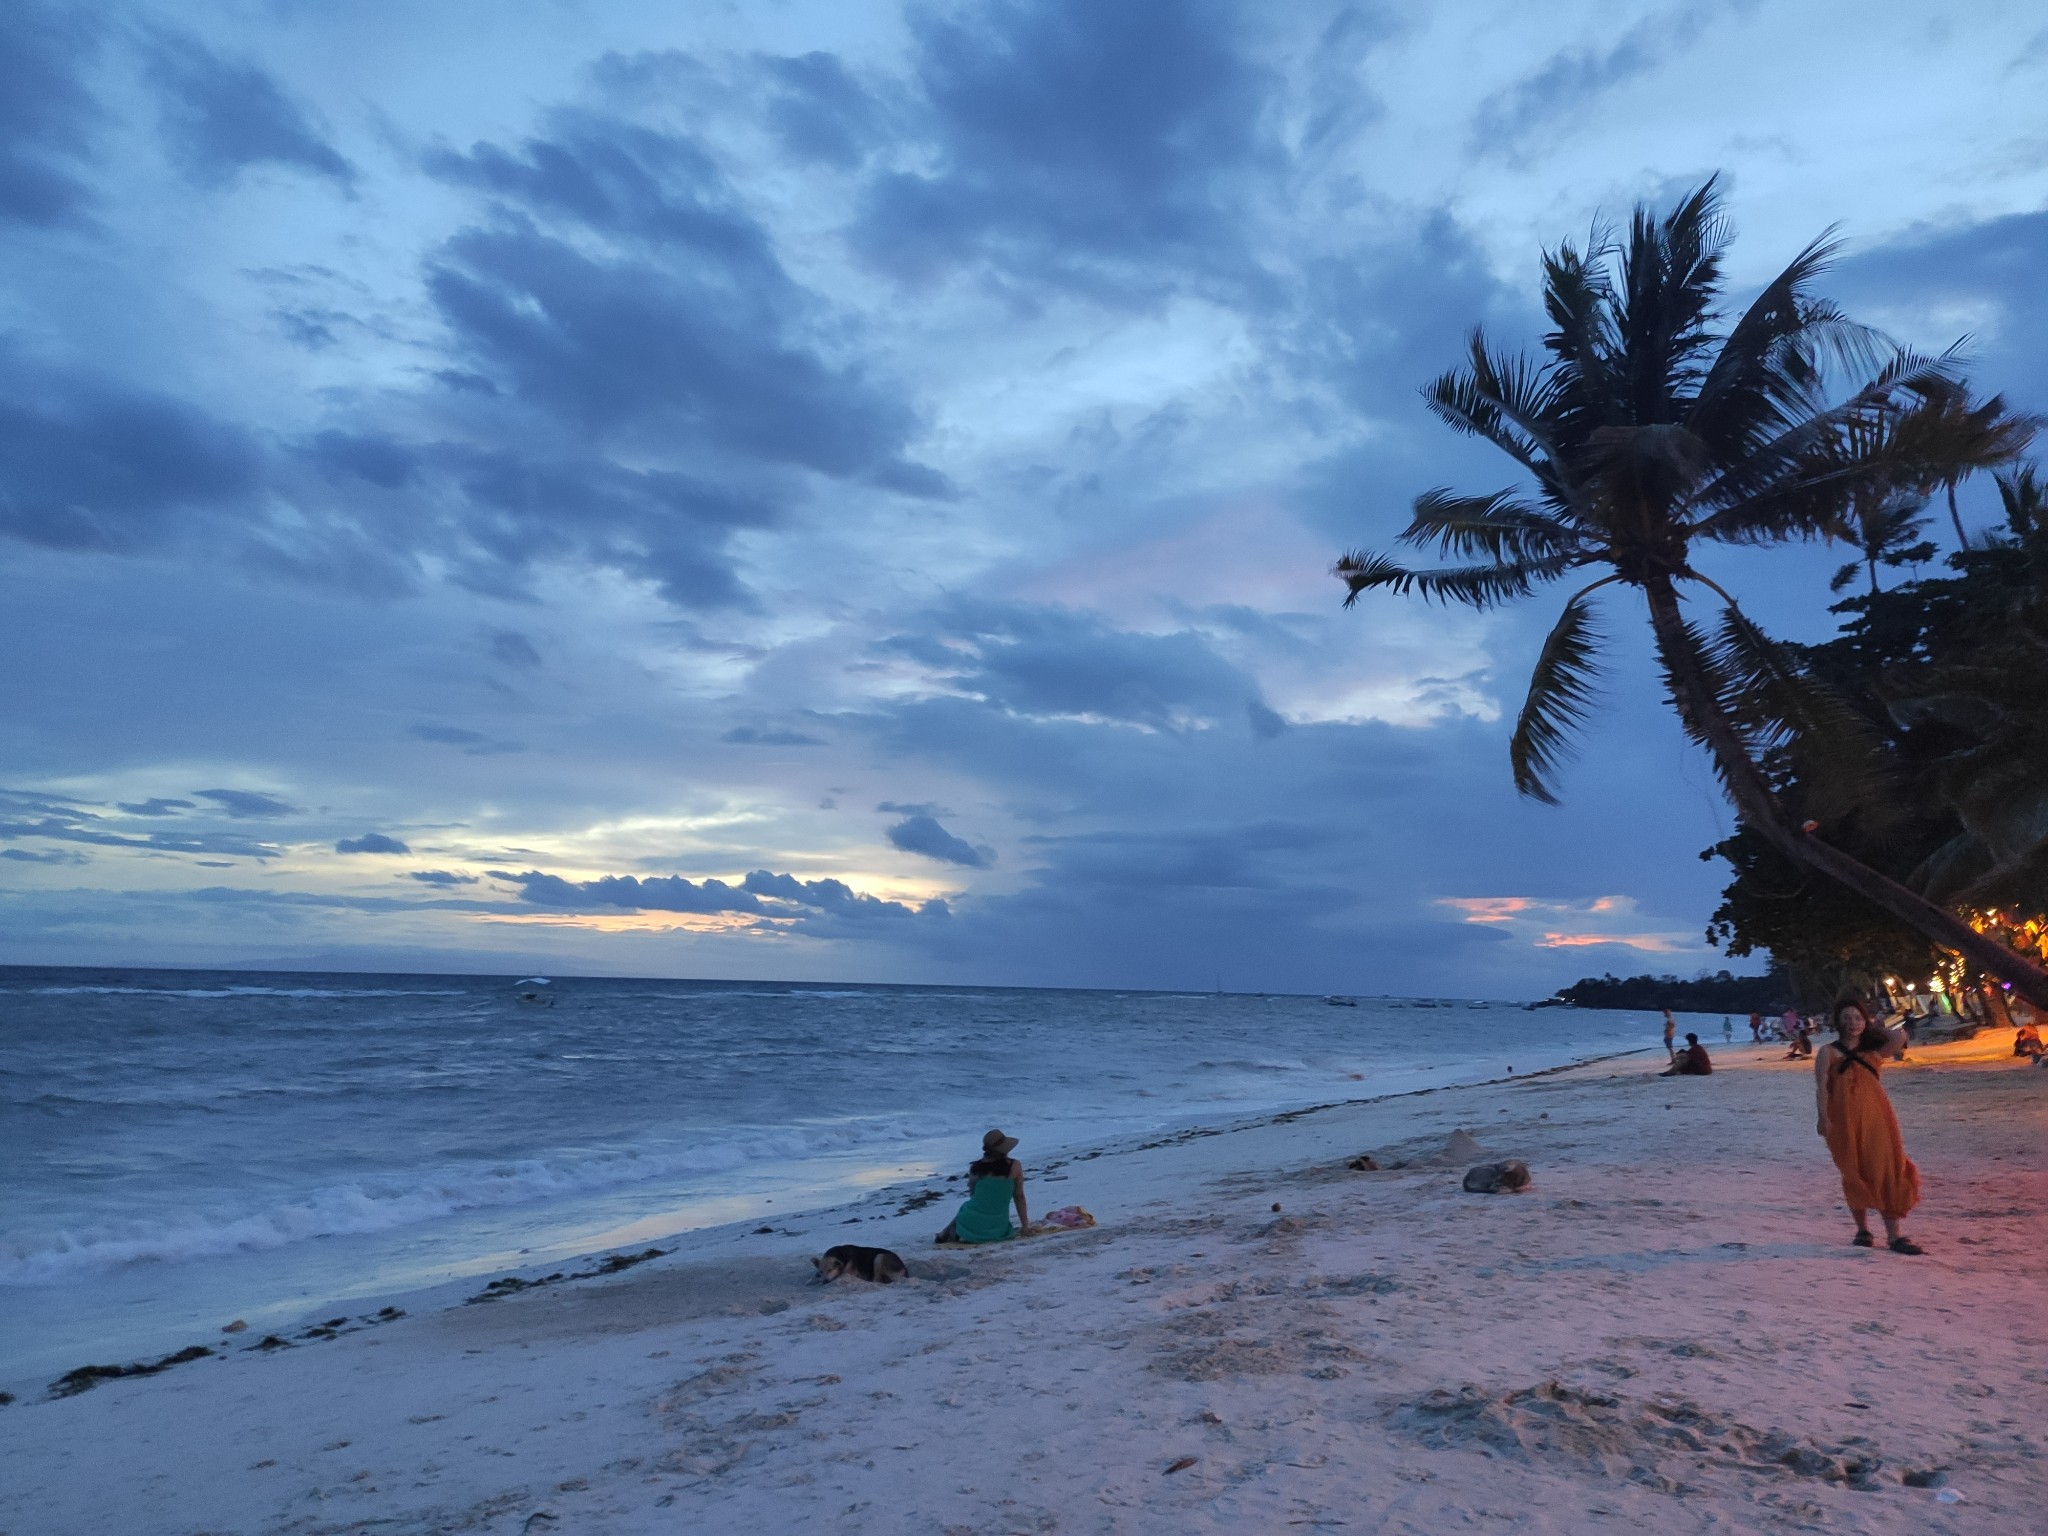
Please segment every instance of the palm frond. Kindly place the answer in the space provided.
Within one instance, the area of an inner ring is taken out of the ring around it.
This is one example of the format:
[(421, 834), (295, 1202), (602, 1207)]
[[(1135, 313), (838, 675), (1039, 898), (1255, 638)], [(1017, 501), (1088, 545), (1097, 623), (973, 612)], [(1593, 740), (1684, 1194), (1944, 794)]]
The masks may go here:
[(1528, 594), (1540, 582), (1556, 579), (1588, 558), (1576, 553), (1525, 559), (1512, 559), (1486, 565), (1419, 570), (1408, 568), (1385, 556), (1355, 550), (1342, 556), (1331, 571), (1348, 586), (1346, 606), (1351, 606), (1364, 591), (1385, 587), (1402, 596), (1412, 591), (1428, 600), (1461, 604), (1483, 610)]
[(1733, 604), (1724, 609), (1718, 632), (1709, 643), (1707, 655), (1723, 691), (1719, 702), (1725, 714), (1742, 729), (1759, 755), (1782, 751), (1793, 763), (1815, 814), (1832, 818), (1858, 809), (1871, 821), (1882, 821), (1891, 804), (1891, 788), (1877, 729), (1835, 689), (1810, 673), (1789, 649), (1771, 638)]
[(1333, 566), (1331, 574), (1344, 581), (1348, 589), (1344, 604), (1347, 609), (1366, 591), (1391, 586), (1398, 592), (1405, 592), (1413, 574), (1405, 567), (1388, 557), (1362, 550), (1355, 550), (1344, 553)]
[(1840, 510), (1853, 494), (1935, 481), (1932, 457), (1951, 451), (1928, 425), (1902, 439), (1897, 425), (1954, 386), (1959, 361), (1953, 352), (1931, 357), (1900, 349), (1868, 383), (1841, 402), (1795, 423), (1771, 442), (1754, 447), (1692, 493), (1692, 534), (1725, 542), (1750, 543), (1832, 536), (1840, 526)]
[(1603, 637), (1594, 625), (1587, 597), (1603, 581), (1572, 595), (1541, 647), (1510, 744), (1510, 759), (1517, 791), (1548, 804), (1558, 803), (1553, 787), (1554, 776), (1566, 753), (1570, 735), (1585, 720), (1595, 696), (1596, 652)]
[(1404, 543), (1435, 544), (1442, 554), (1462, 556), (1483, 555), (1498, 561), (1549, 557), (1578, 546), (1577, 532), (1553, 516), (1529, 505), (1507, 491), (1464, 497), (1441, 487), (1423, 493), (1414, 504), (1412, 521), (1400, 536)]
[(1557, 503), (1570, 503), (1573, 493), (1569, 464), (1560, 451), (1556, 421), (1552, 417), (1559, 400), (1558, 381), (1552, 371), (1525, 357), (1495, 354), (1487, 348), (1482, 330), (1475, 328), (1469, 340), (1469, 363), (1465, 368), (1448, 370), (1422, 390), (1426, 406), (1450, 427), (1493, 443), (1522, 465)]
[(1811, 352), (1789, 343), (1818, 332), (1839, 318), (1832, 310), (1819, 308), (1806, 298), (1805, 288), (1837, 256), (1840, 246), (1831, 229), (1806, 247), (1761, 292), (1730, 331), (1692, 402), (1687, 420), (1695, 433), (1725, 454), (1748, 446), (1761, 424), (1785, 425), (1780, 402), (1786, 395), (1811, 387)]

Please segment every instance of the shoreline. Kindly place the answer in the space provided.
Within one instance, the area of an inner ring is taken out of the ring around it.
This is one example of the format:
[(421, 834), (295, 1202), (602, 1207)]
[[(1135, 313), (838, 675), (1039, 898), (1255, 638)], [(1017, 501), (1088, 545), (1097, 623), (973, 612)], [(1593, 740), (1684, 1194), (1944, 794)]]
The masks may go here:
[[(769, 1218), (765, 1211), (701, 1226), (668, 1226), (666, 1213), (643, 1218), (598, 1234), (606, 1240), (519, 1266), (491, 1266), (426, 1285), (374, 1290), (305, 1304), (296, 1316), (251, 1330), (251, 1339), (181, 1336), (125, 1362), (102, 1358), (77, 1362), (40, 1386), (47, 1392), (63, 1380), (87, 1377), (92, 1382), (153, 1375), (197, 1359), (260, 1346), (263, 1338), (289, 1342), (294, 1337), (333, 1331), (337, 1311), (352, 1331), (375, 1324), (367, 1319), (395, 1309), (407, 1314), (446, 1305), (459, 1293), (497, 1285), (509, 1290), (531, 1289), (548, 1274), (584, 1269), (655, 1248), (663, 1258), (696, 1241), (720, 1247), (760, 1234), (763, 1222), (822, 1224), (835, 1218), (840, 1224), (878, 1219), (880, 1207), (936, 1192), (930, 1187), (950, 1180), (935, 1172), (876, 1187), (856, 1199), (794, 1209)], [(1060, 1170), (1074, 1163), (1180, 1145), (1195, 1140), (1290, 1123), (1312, 1115), (1423, 1096), (1533, 1081), (1655, 1051), (1655, 1045), (1602, 1053), (1534, 1071), (1466, 1082), (1437, 1084), (1262, 1112), (1057, 1146), (1044, 1164), (1031, 1168), (1033, 1179), (1061, 1179)], [(23, 1372), (0, 1380), (0, 1390), (20, 1402), (42, 1396), (37, 1374)], [(462, 1295), (455, 1305), (483, 1298)]]
[[(657, 1259), (463, 1306), (487, 1276), (388, 1300), (407, 1316), (0, 1408), (0, 1531), (672, 1531), (680, 1518), (723, 1530), (831, 1518), (850, 1531), (1243, 1530), (1342, 1520), (1353, 1530), (1664, 1528), (2017, 1531), (2048, 1496), (2029, 1407), (2048, 1378), (2048, 1074), (2000, 1058), (2011, 1036), (1993, 1031), (1887, 1072), (1929, 1199), (1908, 1225), (1930, 1248), (1923, 1260), (1854, 1250), (1810, 1116), (1810, 1069), (1773, 1046), (1722, 1049), (1711, 1079), (1664, 1079), (1615, 1055), (1545, 1072), (1300, 1108), (1103, 1147), (1032, 1169), (1032, 1210), (1080, 1202), (1100, 1226), (967, 1252), (931, 1248), (946, 1184), (919, 1180), (744, 1231), (699, 1232)], [(1522, 1196), (1468, 1195), (1434, 1155), (1452, 1128), (1530, 1164), (1537, 1183)], [(844, 1239), (898, 1248), (914, 1274), (904, 1287), (807, 1284), (808, 1256)], [(1382, 1172), (1348, 1172), (1344, 1157), (1379, 1154)], [(989, 1460), (966, 1447), (1024, 1446)]]

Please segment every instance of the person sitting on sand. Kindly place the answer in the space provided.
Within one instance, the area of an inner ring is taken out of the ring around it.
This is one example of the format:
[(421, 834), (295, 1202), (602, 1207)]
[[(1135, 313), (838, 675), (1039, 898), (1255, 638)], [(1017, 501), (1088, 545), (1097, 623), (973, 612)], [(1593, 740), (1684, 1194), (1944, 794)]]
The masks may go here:
[(1712, 1069), (1709, 1057), (1697, 1034), (1688, 1032), (1686, 1036), (1687, 1046), (1685, 1050), (1676, 1054), (1672, 1064), (1661, 1076), (1686, 1075), (1711, 1075)]
[(1874, 1246), (1867, 1219), (1873, 1207), (1882, 1217), (1891, 1251), (1916, 1256), (1924, 1251), (1900, 1230), (1900, 1222), (1919, 1203), (1919, 1170), (1905, 1155), (1899, 1123), (1882, 1083), (1880, 1061), (1903, 1055), (1903, 1034), (1873, 1024), (1863, 1003), (1847, 998), (1834, 1009), (1838, 1040), (1822, 1046), (1815, 1056), (1817, 1127), (1840, 1174), (1844, 1197), (1855, 1221), (1854, 1245)]
[(1805, 1059), (1813, 1054), (1811, 1035), (1803, 1018), (1798, 1021), (1789, 1037), (1791, 1043), (1784, 1059)]
[[(1006, 1240), (1030, 1226), (1021, 1164), (1009, 1156), (1019, 1141), (994, 1128), (983, 1137), (982, 1155), (968, 1167), (969, 1196), (935, 1242), (985, 1243)], [(1018, 1226), (1010, 1226), (1007, 1208), (1014, 1201)]]
[(2037, 1026), (2030, 1021), (2021, 1025), (2016, 1034), (2012, 1053), (2016, 1056), (2038, 1059), (2044, 1055), (2044, 1044)]

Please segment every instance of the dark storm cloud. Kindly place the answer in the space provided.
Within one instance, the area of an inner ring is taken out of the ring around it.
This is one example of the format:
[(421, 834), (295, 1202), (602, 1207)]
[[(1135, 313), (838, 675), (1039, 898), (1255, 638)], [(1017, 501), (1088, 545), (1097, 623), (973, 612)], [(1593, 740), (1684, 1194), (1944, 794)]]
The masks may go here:
[[(1827, 280), (1827, 289), (1860, 318), (1879, 306), (1890, 315), (1914, 319), (1927, 336), (1914, 338), (1923, 347), (1953, 331), (1971, 330), (1975, 373), (1987, 388), (2007, 391), (2018, 408), (2039, 411), (2048, 407), (2048, 211), (2036, 211), (1950, 228), (1918, 229), (1847, 259)], [(1941, 316), (1969, 316), (1945, 323)]]
[(410, 855), (411, 849), (404, 842), (381, 833), (371, 832), (355, 838), (338, 840), (334, 846), (336, 852), (344, 854)]
[(81, 77), (84, 65), (95, 50), (98, 27), (87, 13), (25, 0), (0, 5), (0, 218), (37, 226), (79, 220), (91, 202), (91, 193), (79, 170), (101, 111)]
[(992, 603), (960, 604), (935, 617), (927, 630), (896, 635), (883, 643), (882, 650), (908, 656), (946, 677), (951, 686), (1009, 712), (1030, 716), (1086, 716), (1164, 730), (1176, 730), (1226, 717), (1243, 718), (1247, 702), (1261, 702), (1257, 682), (1218, 655), (1205, 638), (1189, 630), (1156, 636), (1119, 629), (1097, 617), (1061, 608)]
[(46, 547), (116, 551), (148, 546), (171, 537), (183, 513), (231, 511), (244, 504), (260, 484), (258, 452), (250, 435), (188, 403), (98, 377), (45, 368), (0, 344), (0, 532)]
[(1265, 109), (1270, 83), (1235, 45), (1236, 20), (1226, 7), (1173, 0), (1111, 5), (1075, 0), (1013, 1), (947, 13), (933, 9), (912, 13), (917, 78), (929, 115), (924, 130), (938, 157), (931, 171), (896, 171), (876, 180), (856, 233), (858, 245), (876, 265), (907, 279), (927, 278), (959, 264), (986, 259), (1025, 276), (1161, 288), (1172, 266), (1246, 274), (1241, 231), (1224, 206), (1229, 181), (1266, 153)]
[(478, 367), (527, 401), (595, 436), (614, 438), (658, 431), (747, 459), (843, 477), (911, 472), (897, 461), (911, 424), (908, 410), (872, 390), (859, 375), (827, 364), (789, 335), (771, 295), (749, 287), (742, 271), (739, 282), (708, 281), (685, 265), (599, 258), (533, 230), (471, 230), (450, 243), (429, 282), (436, 305)]
[(300, 814), (297, 808), (268, 793), (237, 789), (217, 788), (191, 791), (197, 796), (213, 802), (233, 818), (272, 819)]
[(989, 867), (994, 861), (994, 853), (989, 849), (976, 847), (948, 831), (937, 819), (929, 814), (913, 814), (886, 829), (886, 836), (893, 847), (941, 862), (977, 869)]
[[(428, 164), (438, 175), (490, 194), (502, 212), (496, 223), (467, 230), (449, 242), (430, 276), (430, 293), (477, 372), (595, 437), (676, 436), (740, 459), (874, 481), (920, 495), (944, 490), (938, 476), (901, 458), (915, 420), (905, 403), (855, 370), (826, 362), (806, 337), (828, 308), (786, 273), (763, 226), (746, 211), (710, 154), (688, 139), (585, 112), (557, 114), (552, 137), (530, 139), (516, 151), (481, 143), (466, 155), (438, 154)], [(600, 254), (548, 230), (553, 222), (612, 238), (614, 250)]]
[(247, 166), (267, 163), (294, 167), (353, 187), (355, 172), (269, 74), (252, 62), (225, 57), (191, 36), (157, 32), (146, 41), (147, 75), (159, 93), (163, 137), (171, 157), (190, 178), (205, 185), (225, 182)]

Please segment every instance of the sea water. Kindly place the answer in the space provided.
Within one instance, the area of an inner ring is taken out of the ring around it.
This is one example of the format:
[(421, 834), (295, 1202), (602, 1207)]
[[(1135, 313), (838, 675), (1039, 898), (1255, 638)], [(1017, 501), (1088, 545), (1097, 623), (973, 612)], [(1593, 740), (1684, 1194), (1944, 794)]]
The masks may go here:
[(774, 1217), (965, 1163), (991, 1124), (1020, 1137), (1024, 1161), (1136, 1134), (1540, 1069), (1659, 1041), (1657, 1016), (1432, 999), (1363, 999), (1345, 1008), (1316, 997), (575, 979), (515, 987), (513, 978), (59, 970), (0, 968), (0, 1380), (136, 1356), (211, 1337), (228, 1318), (282, 1324), (321, 1306), (720, 1223)]

